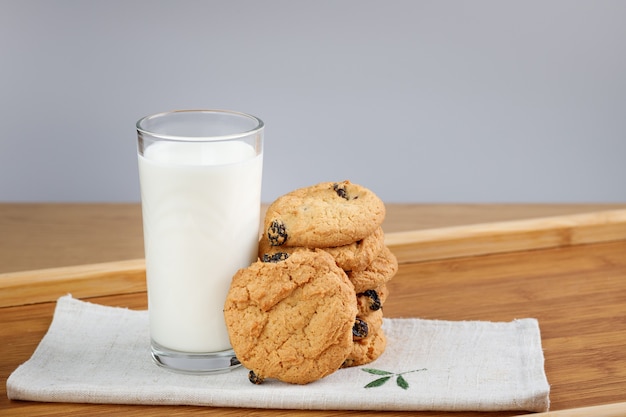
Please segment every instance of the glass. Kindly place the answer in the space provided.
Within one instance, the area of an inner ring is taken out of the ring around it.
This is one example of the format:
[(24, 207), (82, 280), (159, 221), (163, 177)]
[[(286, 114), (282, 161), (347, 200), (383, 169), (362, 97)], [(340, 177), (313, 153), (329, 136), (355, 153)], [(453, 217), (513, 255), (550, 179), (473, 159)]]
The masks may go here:
[(264, 123), (254, 116), (225, 110), (181, 110), (147, 116), (137, 121), (139, 174), (141, 193), (152, 357), (161, 367), (188, 373), (211, 373), (226, 372), (240, 365), (231, 347), (223, 315), (223, 307), (231, 280), (236, 271), (256, 261), (259, 233)]

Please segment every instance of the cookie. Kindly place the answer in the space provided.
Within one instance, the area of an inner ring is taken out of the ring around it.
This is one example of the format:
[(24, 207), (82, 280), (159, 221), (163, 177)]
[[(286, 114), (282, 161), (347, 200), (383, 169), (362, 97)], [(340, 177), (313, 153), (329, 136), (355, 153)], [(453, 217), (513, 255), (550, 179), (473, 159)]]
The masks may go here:
[(386, 285), (383, 285), (375, 289), (367, 290), (363, 292), (357, 294), (357, 302), (358, 316), (364, 316), (374, 311), (382, 310), (382, 308), (388, 296), (389, 291)]
[[(361, 240), (342, 246), (322, 248), (334, 257), (336, 262), (339, 267), (346, 271), (360, 271), (366, 269), (381, 252), (384, 245), (384, 235), (382, 227), (378, 227), (372, 234), (367, 236)], [(271, 246), (267, 238), (264, 237), (260, 239), (258, 252), (261, 259), (266, 255), (272, 255), (278, 253), (285, 253), (289, 254), (303, 248), (298, 246), (291, 247), (287, 246)]]
[(398, 269), (398, 264), (397, 259), (389, 249), (389, 248), (385, 246), (377, 258), (363, 271), (351, 271), (347, 273), (349, 278), (354, 285), (356, 293), (361, 293), (369, 289), (373, 289), (379, 287), (389, 281), (396, 273)]
[(387, 340), (382, 329), (363, 339), (354, 342), (351, 353), (348, 356), (342, 365), (343, 368), (363, 365), (371, 362), (378, 358), (384, 351), (386, 347)]
[(278, 198), (268, 207), (264, 220), (264, 236), (271, 246), (299, 246), (320, 248), (342, 246), (359, 241), (372, 234), (383, 222), (385, 215), (385, 207), (381, 199), (369, 189), (347, 181), (341, 182), (325, 182), (295, 190)]
[(288, 383), (305, 384), (321, 378), (339, 369), (353, 348), (352, 330), (357, 312), (355, 291), (344, 271), (337, 266), (332, 256), (322, 250), (296, 251), (292, 255), (275, 257), (268, 262), (258, 261), (246, 268), (239, 270), (233, 278), (224, 307), (224, 315), (232, 347), (241, 364), (251, 371), (251, 381), (258, 382), (266, 378), (274, 378)]

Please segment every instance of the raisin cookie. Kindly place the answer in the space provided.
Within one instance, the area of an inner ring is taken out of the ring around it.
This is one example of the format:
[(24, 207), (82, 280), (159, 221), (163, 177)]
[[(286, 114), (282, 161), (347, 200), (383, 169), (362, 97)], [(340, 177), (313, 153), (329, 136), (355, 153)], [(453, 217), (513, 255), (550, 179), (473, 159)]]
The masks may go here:
[[(378, 227), (373, 233), (358, 241), (346, 245), (334, 247), (324, 247), (323, 249), (333, 256), (338, 266), (346, 271), (361, 271), (367, 268), (379, 254), (382, 250), (384, 245), (384, 233), (382, 227)], [(303, 248), (298, 246), (291, 247), (287, 246), (271, 246), (267, 237), (262, 237), (259, 242), (259, 258), (263, 259), (264, 255), (272, 255), (276, 253), (285, 253), (289, 254)]]
[(305, 384), (321, 378), (339, 369), (353, 349), (353, 339), (352, 330), (357, 312), (355, 291), (344, 271), (337, 266), (332, 256), (321, 250), (309, 251), (297, 251), (290, 255), (267, 257), (268, 262), (259, 261), (237, 272), (233, 278), (224, 307), (224, 315), (231, 343), (237, 357), (242, 364), (251, 371), (250, 380), (257, 383), (266, 378), (274, 378), (288, 383)]
[(396, 273), (398, 269), (398, 265), (397, 258), (393, 254), (389, 248), (385, 246), (377, 258), (363, 271), (352, 271), (348, 272), (348, 276), (355, 288), (356, 293), (361, 293), (367, 290), (376, 288), (388, 282)]
[(347, 245), (360, 240), (372, 234), (383, 222), (385, 215), (385, 206), (381, 199), (369, 189), (347, 181), (341, 182), (325, 182), (295, 190), (278, 198), (268, 207), (264, 221), (264, 236), (272, 246), (299, 246), (321, 248)]

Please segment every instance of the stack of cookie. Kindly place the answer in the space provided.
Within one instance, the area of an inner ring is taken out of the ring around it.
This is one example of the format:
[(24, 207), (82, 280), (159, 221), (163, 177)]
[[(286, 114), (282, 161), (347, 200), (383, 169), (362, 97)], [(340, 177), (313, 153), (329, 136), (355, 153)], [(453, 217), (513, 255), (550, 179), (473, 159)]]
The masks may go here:
[(225, 304), (224, 314), (232, 346), (240, 362), (249, 370), (250, 382), (260, 383), (266, 378), (275, 378), (289, 383), (304, 384), (317, 380), (343, 367), (362, 365), (375, 360), (386, 348), (386, 340), (382, 328), (383, 317), (382, 306), (388, 296), (387, 283), (397, 272), (397, 260), (384, 243), (384, 235), (381, 227), (385, 214), (384, 204), (373, 192), (361, 186), (346, 181), (322, 183), (293, 191), (279, 198), (269, 206), (264, 221), (264, 233), (259, 243), (259, 260), (248, 268), (240, 269), (233, 278)]
[(384, 202), (370, 190), (348, 181), (338, 182), (326, 182), (296, 190), (280, 197), (269, 206), (264, 219), (264, 233), (259, 243), (259, 256), (261, 260), (274, 260), (278, 257), (285, 257), (297, 251), (321, 249), (332, 255), (336, 263), (347, 275), (354, 287), (358, 310), (353, 329), (353, 347), (343, 363), (344, 367), (366, 364), (376, 359), (385, 350), (386, 340), (381, 328), (383, 319), (382, 306), (388, 295), (387, 283), (397, 272), (398, 266), (396, 258), (384, 244), (384, 235), (381, 225), (385, 216)]

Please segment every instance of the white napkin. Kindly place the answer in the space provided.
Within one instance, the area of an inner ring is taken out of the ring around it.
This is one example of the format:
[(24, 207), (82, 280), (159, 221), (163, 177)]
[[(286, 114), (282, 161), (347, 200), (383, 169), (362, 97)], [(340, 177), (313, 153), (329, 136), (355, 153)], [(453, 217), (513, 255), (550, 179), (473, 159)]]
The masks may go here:
[(225, 374), (199, 376), (174, 373), (157, 366), (151, 361), (147, 312), (98, 305), (75, 299), (68, 295), (58, 300), (52, 324), (31, 358), (15, 370), (6, 381), (9, 399), (54, 402), (145, 404), (172, 404), (289, 409), (486, 411), (509, 410), (546, 411), (549, 406), (549, 387), (545, 374), (539, 327), (536, 319), (521, 319), (510, 322), (448, 321), (385, 318), (383, 328), (388, 339), (387, 348), (378, 360), (361, 367), (342, 369), (318, 381), (301, 386), (268, 379), (260, 386), (248, 382), (247, 370), (240, 368)]

